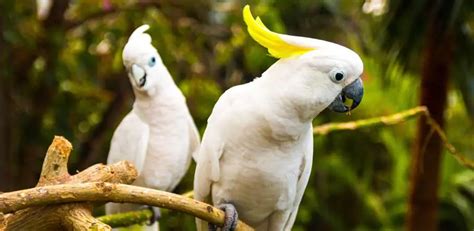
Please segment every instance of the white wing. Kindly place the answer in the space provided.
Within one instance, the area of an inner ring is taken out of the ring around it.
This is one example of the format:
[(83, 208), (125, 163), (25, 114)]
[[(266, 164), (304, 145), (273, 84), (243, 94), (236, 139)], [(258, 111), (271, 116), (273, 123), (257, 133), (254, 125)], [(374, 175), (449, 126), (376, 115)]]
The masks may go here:
[[(136, 168), (139, 175), (142, 171), (147, 150), (149, 135), (149, 128), (132, 110), (121, 122), (113, 134), (107, 162), (109, 164), (115, 163), (119, 161), (126, 160), (130, 161)], [(139, 205), (130, 204), (108, 203), (106, 205), (106, 213), (109, 214), (124, 212), (138, 209)]]
[[(194, 157), (197, 163), (194, 179), (194, 198), (197, 200), (212, 204), (211, 191), (212, 183), (219, 180), (220, 174), (219, 160), (223, 153), (224, 141), (217, 131), (225, 128), (220, 127), (217, 123), (223, 116), (227, 116), (228, 111), (232, 106), (232, 99), (234, 94), (230, 94), (238, 87), (233, 87), (225, 92), (219, 99), (214, 108), (208, 120), (208, 124), (204, 134), (198, 156)], [(208, 230), (207, 222), (197, 219), (196, 220), (198, 230)]]
[(313, 131), (311, 126), (306, 134), (306, 138), (305, 142), (306, 146), (304, 158), (301, 167), (301, 174), (297, 183), (297, 189), (295, 203), (293, 209), (285, 226), (284, 230), (290, 231), (295, 221), (299, 206), (303, 197), (304, 192), (306, 187), (308, 183), (311, 172), (313, 153)]
[(107, 161), (108, 164), (115, 163), (123, 160), (127, 160), (134, 164), (139, 174), (141, 173), (146, 155), (147, 148), (148, 144), (149, 134), (149, 126), (142, 121), (132, 110), (122, 121), (117, 128), (114, 133), (112, 139), (109, 153)]

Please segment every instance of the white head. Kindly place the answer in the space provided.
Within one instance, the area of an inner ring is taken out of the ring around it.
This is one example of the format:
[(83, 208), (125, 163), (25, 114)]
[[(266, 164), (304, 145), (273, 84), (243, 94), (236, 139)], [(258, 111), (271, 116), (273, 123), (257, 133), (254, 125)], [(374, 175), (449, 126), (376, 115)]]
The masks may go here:
[(152, 40), (150, 35), (144, 32), (149, 29), (149, 25), (142, 25), (133, 32), (129, 38), (127, 43), (124, 48), (122, 55), (124, 65), (126, 69), (131, 83), (135, 93), (136, 94), (147, 96), (153, 96), (156, 92), (161, 90), (169, 81), (173, 81), (162, 61), (160, 56), (151, 43)]
[[(338, 112), (347, 112), (357, 107), (362, 98), (363, 92), (362, 81), (360, 80), (363, 70), (363, 64), (359, 56), (353, 51), (343, 46), (333, 43), (317, 39), (279, 34), (269, 30), (257, 16), (256, 20), (251, 14), (248, 4), (243, 10), (244, 20), (248, 27), (249, 34), (260, 44), (268, 49), (270, 55), (281, 59), (264, 73), (262, 77), (269, 73), (277, 78), (284, 78), (289, 86), (285, 86), (298, 103), (303, 107), (307, 108), (314, 116), (328, 106), (332, 110)], [(346, 98), (350, 98), (354, 101), (351, 106), (344, 105)]]

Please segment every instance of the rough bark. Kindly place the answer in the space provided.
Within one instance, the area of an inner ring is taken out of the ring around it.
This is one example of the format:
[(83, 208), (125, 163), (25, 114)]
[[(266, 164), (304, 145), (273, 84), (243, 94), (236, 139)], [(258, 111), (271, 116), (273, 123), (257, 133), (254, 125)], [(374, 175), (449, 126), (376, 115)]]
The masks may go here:
[[(183, 212), (205, 220), (218, 225), (223, 225), (224, 219), (224, 212), (208, 204), (179, 195), (167, 192), (135, 186), (102, 182), (89, 182), (91, 183), (69, 184), (46, 186), (0, 194), (0, 212), (8, 213), (34, 206), (54, 205), (54, 204), (86, 201), (91, 202), (107, 202), (128, 203), (145, 204), (157, 207), (161, 207)], [(248, 226), (240, 221), (239, 222), (236, 230), (253, 230)]]
[[(421, 230), (433, 231), (437, 229), (438, 190), (442, 149), (442, 142), (441, 137), (437, 135), (433, 135), (433, 129), (427, 123), (427, 119), (424, 117), (419, 119), (417, 134), (411, 162), (411, 172), (408, 213), (406, 219), (406, 229), (410, 231)], [(452, 61), (453, 45), (452, 36), (437, 18), (433, 18), (429, 27), (426, 35), (425, 45), (422, 55), (422, 69), (421, 92), (420, 104), (427, 107), (432, 117), (442, 128), (444, 124), (444, 113), (446, 106), (448, 80)]]
[[(107, 166), (100, 164), (95, 165), (73, 176), (69, 175), (67, 167), (67, 163), (72, 146), (67, 140), (62, 137), (55, 137), (46, 154), (42, 168), (41, 175), (36, 188), (30, 189), (41, 195), (50, 193), (40, 187), (45, 186), (56, 185), (61, 186), (68, 183), (101, 182), (123, 183), (130, 184), (136, 179), (137, 173), (134, 167), (129, 163), (125, 161), (120, 162)], [(14, 214), (0, 215), (0, 230), (59, 230), (63, 229), (70, 230), (110, 230), (110, 226), (106, 225), (95, 218), (91, 215), (92, 205), (88, 202), (81, 203), (48, 206), (44, 205), (33, 207), (22, 207), (22, 210), (15, 212)], [(32, 194), (21, 192), (16, 196), (24, 204), (28, 204), (36, 200)], [(1, 194), (0, 204), (4, 206), (9, 204), (9, 199), (4, 197), (12, 193)], [(58, 198), (66, 198), (71, 197), (70, 192), (64, 191), (56, 195)], [(1, 213), (11, 212), (2, 210)]]

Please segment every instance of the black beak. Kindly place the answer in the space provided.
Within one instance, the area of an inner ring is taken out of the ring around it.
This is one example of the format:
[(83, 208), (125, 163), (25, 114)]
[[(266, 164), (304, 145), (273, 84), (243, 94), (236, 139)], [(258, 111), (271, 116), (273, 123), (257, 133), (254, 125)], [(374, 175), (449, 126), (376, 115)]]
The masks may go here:
[[(363, 97), (363, 87), (362, 80), (359, 78), (349, 85), (345, 87), (342, 91), (328, 107), (329, 109), (333, 111), (342, 113), (350, 111), (356, 108), (360, 103)], [(350, 107), (344, 104), (346, 100), (346, 98), (352, 99), (352, 104)]]

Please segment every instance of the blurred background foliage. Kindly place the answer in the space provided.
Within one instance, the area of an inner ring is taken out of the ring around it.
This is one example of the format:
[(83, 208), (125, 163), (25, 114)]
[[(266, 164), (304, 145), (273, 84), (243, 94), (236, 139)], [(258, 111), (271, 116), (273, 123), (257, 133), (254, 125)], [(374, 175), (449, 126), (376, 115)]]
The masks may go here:
[[(222, 92), (232, 86), (250, 81), (269, 67), (276, 60), (248, 36), (241, 15), (241, 9), (248, 2), (254, 11), (273, 31), (334, 41), (352, 48), (362, 56), (365, 66), (364, 79), (366, 94), (360, 107), (349, 116), (326, 112), (317, 117), (315, 124), (352, 120), (395, 113), (418, 105), (420, 96), (420, 50), (423, 45), (426, 28), (425, 1), (381, 0), (297, 0), (273, 0), (244, 2), (233, 0), (161, 0), (157, 1), (109, 0), (98, 1), (86, 0), (56, 1), (52, 0), (20, 1), (0, 1), (0, 77), (0, 192), (35, 186), (44, 154), (54, 135), (62, 135), (70, 140), (75, 148), (70, 163), (70, 169), (81, 170), (94, 163), (105, 162), (112, 133), (122, 118), (131, 108), (133, 97), (121, 60), (122, 48), (133, 29), (145, 23), (149, 24), (154, 45), (185, 95), (193, 117), (202, 134), (213, 106)], [(410, 161), (416, 130), (416, 120), (410, 120), (393, 126), (379, 126), (315, 137), (315, 153), (312, 175), (301, 206), (294, 230), (397, 230), (403, 228), (409, 190)], [(453, 52), (447, 104), (445, 111), (445, 127), (449, 139), (460, 152), (474, 159), (474, 8), (472, 2), (457, 0), (449, 8), (437, 1), (434, 6), (454, 35), (456, 45)], [(442, 156), (439, 190), (438, 227), (442, 230), (472, 230), (474, 226), (474, 172), (462, 167), (449, 155)], [(162, 230), (189, 230), (194, 228), (194, 218), (170, 211), (161, 220)], [(178, 194), (192, 189), (193, 167), (176, 190)]]

